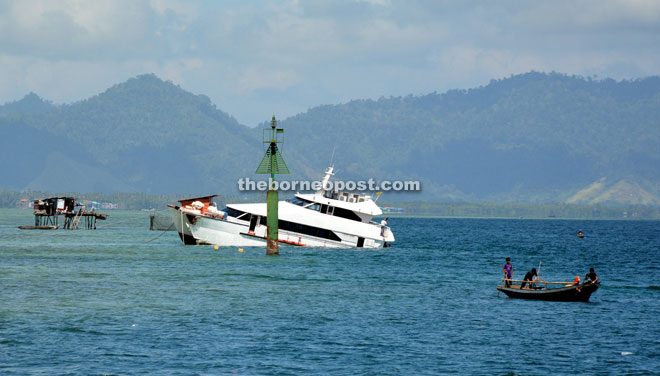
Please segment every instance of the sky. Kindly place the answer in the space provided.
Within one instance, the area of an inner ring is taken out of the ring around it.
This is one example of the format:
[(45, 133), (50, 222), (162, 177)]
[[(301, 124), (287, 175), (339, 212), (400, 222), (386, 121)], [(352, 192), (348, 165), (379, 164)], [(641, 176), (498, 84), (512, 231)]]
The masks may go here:
[(427, 94), (482, 86), (493, 80), (531, 71), (556, 72), (595, 78), (634, 79), (660, 74), (660, 0), (447, 1), (443, 0), (309, 0), (274, 1), (82, 0), (0, 0), (0, 104), (17, 100), (31, 92), (55, 103), (70, 103), (83, 100), (138, 75), (150, 72), (191, 92), (209, 96), (216, 106), (247, 126), (255, 126), (275, 115), (281, 120), (320, 105), (344, 103), (356, 99)]

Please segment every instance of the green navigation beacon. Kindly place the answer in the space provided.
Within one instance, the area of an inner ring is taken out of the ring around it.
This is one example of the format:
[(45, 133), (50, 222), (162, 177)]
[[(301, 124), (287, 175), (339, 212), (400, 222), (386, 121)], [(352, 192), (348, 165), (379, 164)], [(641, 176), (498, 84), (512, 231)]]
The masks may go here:
[(276, 120), (274, 115), (271, 121), (271, 129), (265, 128), (263, 132), (263, 143), (269, 145), (263, 158), (256, 171), (257, 174), (270, 174), (269, 187), (267, 195), (267, 255), (278, 255), (278, 193), (274, 186), (275, 174), (288, 174), (290, 173), (277, 146), (278, 143), (283, 143), (284, 130), (281, 128), (276, 128)]

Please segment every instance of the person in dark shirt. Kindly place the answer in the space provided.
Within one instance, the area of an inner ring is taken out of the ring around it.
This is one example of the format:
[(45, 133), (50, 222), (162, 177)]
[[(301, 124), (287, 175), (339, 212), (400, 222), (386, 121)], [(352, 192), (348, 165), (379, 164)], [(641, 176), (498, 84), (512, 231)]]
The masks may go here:
[(521, 289), (523, 289), (528, 282), (530, 290), (536, 288), (532, 282), (534, 278), (534, 277), (538, 277), (537, 272), (535, 268), (533, 268), (528, 272), (526, 273), (521, 284), (520, 290)]
[(590, 268), (589, 273), (586, 274), (584, 284), (590, 284), (598, 282), (598, 277), (596, 273), (595, 272), (594, 268)]

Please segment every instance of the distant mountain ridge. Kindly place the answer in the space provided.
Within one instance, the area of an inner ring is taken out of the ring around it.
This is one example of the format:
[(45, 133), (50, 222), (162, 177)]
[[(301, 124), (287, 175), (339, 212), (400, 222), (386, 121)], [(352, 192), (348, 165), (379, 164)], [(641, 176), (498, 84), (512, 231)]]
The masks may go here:
[[(344, 104), (320, 106), (279, 122), (285, 130), (284, 157), (295, 179), (318, 179), (332, 157), (340, 180), (421, 180), (423, 192), (406, 194), (385, 193), (391, 198), (432, 200), (551, 202), (589, 202), (600, 199), (579, 193), (606, 175), (610, 189), (622, 181), (629, 185), (623, 191), (636, 191), (642, 204), (660, 205), (660, 77), (653, 77), (632, 81), (594, 80), (551, 73), (532, 72), (499, 80), (478, 88), (425, 95), (352, 101)], [(91, 98), (68, 105), (54, 105), (31, 93), (25, 99), (0, 106), (0, 133), (7, 147), (0, 151), (2, 174), (0, 189), (34, 189), (112, 192), (129, 190), (156, 193), (236, 193), (236, 182), (240, 177), (263, 178), (253, 174), (263, 154), (261, 127), (250, 129), (213, 105), (208, 97), (190, 93), (149, 73), (133, 78)], [(625, 199), (613, 193), (597, 202), (617, 203)]]
[[(629, 178), (647, 186), (657, 196), (660, 157), (657, 146), (660, 142), (660, 78), (656, 77), (641, 80), (617, 82), (613, 80), (595, 81), (562, 75), (532, 72), (492, 82), (488, 86), (467, 90), (456, 90), (440, 94), (353, 101), (343, 105), (318, 107), (286, 120), (283, 125), (301, 145), (297, 150), (310, 150), (312, 144), (322, 146), (324, 137), (337, 140), (339, 155), (337, 162), (351, 178), (356, 178), (365, 169), (369, 171), (369, 163), (355, 163), (359, 161), (376, 162), (379, 168), (369, 172), (375, 176), (418, 177), (431, 195), (444, 199), (536, 201), (568, 199), (568, 192), (576, 191), (603, 176), (609, 176), (613, 179)], [(315, 165), (322, 164), (334, 145), (329, 142), (325, 147), (326, 155), (310, 156)]]
[(572, 204), (618, 204), (641, 205), (660, 206), (660, 198), (648, 192), (636, 183), (632, 183), (622, 180), (615, 183), (611, 183), (605, 178), (601, 178), (573, 195), (565, 202)]
[(0, 106), (0, 116), (6, 116), (36, 113), (46, 112), (54, 110), (56, 107), (50, 102), (44, 100), (35, 93), (31, 92), (20, 100), (7, 103), (4, 105)]
[[(232, 164), (220, 163), (225, 153), (218, 142), (225, 139), (233, 148), (258, 151), (249, 128), (239, 124), (234, 118), (216, 108), (206, 96), (192, 94), (169, 82), (162, 81), (152, 73), (128, 80), (86, 100), (67, 105), (58, 106), (48, 112), (28, 113), (18, 119), (0, 119), (6, 129), (20, 124), (25, 132), (15, 143), (27, 143), (32, 150), (39, 152), (21, 156), (33, 172), (43, 168), (47, 161), (56, 157), (63, 161), (70, 155), (78, 164), (64, 162), (60, 170), (46, 169), (37, 182), (20, 179), (14, 188), (51, 189), (43, 184), (59, 181), (58, 185), (74, 191), (92, 189), (107, 192), (131, 190), (153, 193), (206, 191), (223, 186), (225, 173), (248, 172)], [(90, 178), (88, 174), (80, 174), (80, 170), (93, 171), (97, 179)], [(36, 137), (47, 141), (38, 145), (33, 144)], [(5, 181), (17, 181), (15, 177)]]

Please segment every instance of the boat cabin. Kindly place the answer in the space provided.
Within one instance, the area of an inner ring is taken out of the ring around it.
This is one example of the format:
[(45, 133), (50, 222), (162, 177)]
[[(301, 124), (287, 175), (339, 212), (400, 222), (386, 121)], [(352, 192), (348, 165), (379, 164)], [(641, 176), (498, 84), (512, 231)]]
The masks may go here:
[(64, 213), (71, 212), (75, 212), (75, 199), (71, 197), (50, 197), (52, 198), (35, 199), (33, 203), (34, 215), (37, 216), (53, 216)]

